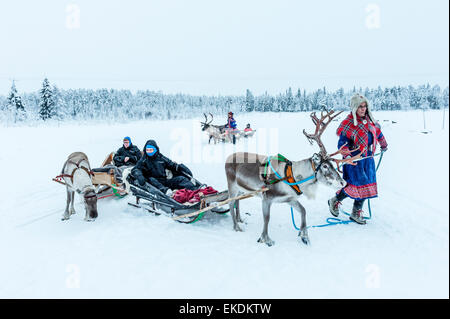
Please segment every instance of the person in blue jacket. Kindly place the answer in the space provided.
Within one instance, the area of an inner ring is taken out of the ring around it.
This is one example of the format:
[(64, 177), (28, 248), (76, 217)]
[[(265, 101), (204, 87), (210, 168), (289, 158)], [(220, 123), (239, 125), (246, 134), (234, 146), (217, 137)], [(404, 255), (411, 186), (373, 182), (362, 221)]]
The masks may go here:
[[(193, 182), (185, 176), (192, 176), (192, 172), (183, 164), (178, 164), (161, 154), (156, 141), (152, 140), (148, 140), (144, 147), (144, 154), (133, 169), (131, 173), (137, 180), (141, 186), (145, 186), (145, 183), (148, 182), (166, 195), (171, 196), (174, 189), (186, 189), (193, 190), (197, 189)], [(166, 173), (166, 168), (174, 173), (174, 177), (168, 179)]]
[(236, 142), (236, 137), (233, 131), (237, 129), (237, 125), (236, 121), (233, 116), (234, 115), (233, 112), (230, 111), (228, 114), (228, 118), (227, 123), (225, 126), (226, 129), (228, 134), (233, 134), (232, 141), (234, 145)]

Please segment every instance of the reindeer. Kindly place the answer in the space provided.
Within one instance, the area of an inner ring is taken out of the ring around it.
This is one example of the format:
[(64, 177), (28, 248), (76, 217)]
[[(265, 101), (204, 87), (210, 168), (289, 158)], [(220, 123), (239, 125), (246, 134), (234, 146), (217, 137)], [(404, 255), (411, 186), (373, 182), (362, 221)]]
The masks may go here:
[[(301, 227), (298, 235), (303, 243), (307, 245), (310, 243), (307, 230), (306, 219), (306, 210), (297, 199), (303, 192), (307, 198), (314, 198), (319, 183), (332, 187), (338, 190), (345, 186), (345, 182), (331, 163), (335, 162), (337, 166), (341, 163), (356, 165), (353, 161), (361, 156), (361, 151), (353, 157), (341, 160), (331, 157), (343, 153), (343, 147), (333, 154), (328, 154), (321, 140), (321, 135), (331, 121), (342, 112), (333, 115), (334, 111), (325, 111), (325, 115), (323, 111), (319, 120), (313, 111), (310, 116), (316, 127), (314, 134), (309, 134), (304, 130), (302, 131), (312, 145), (315, 140), (321, 151), (306, 159), (294, 162), (279, 160), (274, 160), (267, 156), (244, 152), (234, 153), (227, 158), (225, 165), (229, 195), (230, 199), (238, 195), (240, 191), (250, 192), (260, 190), (266, 187), (267, 191), (262, 191), (258, 194), (262, 199), (262, 208), (264, 223), (263, 230), (258, 242), (272, 246), (275, 242), (268, 236), (268, 225), (270, 217), (270, 208), (273, 203), (287, 203), (301, 214)], [(239, 200), (229, 202), (234, 231), (242, 231), (238, 223), (242, 223), (239, 207)], [(267, 168), (269, 163), (279, 178), (284, 173), (285, 177), (272, 180), (267, 180), (261, 172), (261, 168)]]
[(213, 116), (210, 112), (211, 119), (208, 123), (208, 119), (207, 116), (204, 112), (205, 120), (205, 122), (201, 122), (202, 126), (202, 131), (206, 131), (207, 132), (209, 137), (208, 144), (210, 143), (211, 139), (213, 139), (215, 145), (218, 141), (222, 141), (224, 140), (223, 136), (225, 125), (217, 126), (219, 125), (212, 125), (211, 123), (213, 120)]
[(66, 208), (62, 220), (68, 220), (71, 215), (75, 214), (74, 203), (74, 198), (75, 192), (83, 195), (86, 213), (85, 217), (85, 221), (93, 221), (98, 217), (97, 206), (97, 195), (92, 180), (93, 173), (91, 170), (87, 156), (81, 152), (75, 152), (70, 154), (63, 166), (61, 176), (66, 184), (67, 198)]

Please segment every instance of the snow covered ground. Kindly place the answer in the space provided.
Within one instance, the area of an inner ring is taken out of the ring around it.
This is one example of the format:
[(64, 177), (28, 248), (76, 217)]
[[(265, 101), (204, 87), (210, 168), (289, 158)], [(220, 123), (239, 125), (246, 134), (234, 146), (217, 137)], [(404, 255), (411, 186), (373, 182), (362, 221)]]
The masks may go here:
[[(163, 216), (154, 216), (126, 204), (132, 198), (100, 200), (98, 205), (99, 217), (94, 223), (83, 222), (84, 211), (81, 199), (77, 196), (76, 213), (70, 221), (60, 221), (65, 205), (65, 187), (51, 181), (60, 171), (67, 156), (74, 151), (83, 151), (89, 156), (92, 166), (98, 167), (108, 153), (120, 147), (122, 138), (127, 135), (141, 148), (149, 137), (157, 140), (163, 154), (188, 165), (198, 179), (222, 190), (226, 188), (224, 160), (232, 151), (245, 149), (267, 154), (281, 153), (293, 161), (311, 156), (318, 148), (309, 144), (301, 131), (314, 129), (308, 113), (237, 114), (238, 127), (243, 127), (248, 121), (258, 130), (251, 141), (239, 141), (235, 148), (230, 145), (207, 145), (206, 138), (200, 131), (199, 120), (161, 121), (146, 121), (124, 124), (86, 123), (25, 127), (0, 127), (0, 134), (3, 138), (0, 160), (2, 171), (0, 218), (0, 298), (449, 298), (449, 147), (448, 112), (442, 130), (442, 111), (426, 112), (426, 128), (431, 133), (423, 134), (423, 112), (399, 112), (374, 112), (390, 145), (378, 172), (379, 198), (370, 201), (374, 217), (366, 226), (352, 224), (310, 229), (311, 247), (299, 243), (287, 205), (273, 205), (269, 233), (276, 244), (272, 247), (257, 243), (263, 224), (260, 199), (248, 199), (240, 203), (246, 223), (244, 233), (233, 232), (230, 215), (206, 215), (200, 222), (188, 225), (175, 222)], [(308, 225), (322, 224), (328, 216), (327, 199), (333, 195), (333, 190), (322, 188), (315, 201), (299, 198), (306, 208)], [(335, 150), (337, 139), (334, 132), (339, 122), (332, 122), (322, 138), (328, 150)], [(343, 207), (349, 211), (352, 202), (347, 199)]]

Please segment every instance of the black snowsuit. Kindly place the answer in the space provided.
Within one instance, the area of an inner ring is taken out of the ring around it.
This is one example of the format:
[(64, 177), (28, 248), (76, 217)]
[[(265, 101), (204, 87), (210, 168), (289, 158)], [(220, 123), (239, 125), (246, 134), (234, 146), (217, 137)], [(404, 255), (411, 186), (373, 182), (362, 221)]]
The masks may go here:
[[(154, 140), (148, 140), (144, 147), (144, 154), (133, 169), (132, 172), (132, 176), (136, 178), (139, 184), (142, 186), (147, 182), (159, 189), (161, 192), (166, 193), (168, 189), (185, 189), (194, 190), (197, 188), (187, 177), (178, 174), (186, 173), (191, 176), (193, 175), (188, 168), (182, 164), (178, 164), (172, 161), (160, 153), (158, 146)], [(145, 152), (147, 145), (153, 145), (157, 150), (154, 155), (150, 156)], [(166, 174), (166, 169), (172, 170), (174, 177), (168, 180)]]
[[(136, 165), (139, 160), (141, 157), (141, 153), (138, 147), (133, 144), (130, 143), (129, 147), (127, 149), (123, 146), (117, 151), (113, 158), (114, 163), (117, 167), (126, 166), (131, 166)], [(129, 157), (129, 161), (125, 162), (125, 157)]]

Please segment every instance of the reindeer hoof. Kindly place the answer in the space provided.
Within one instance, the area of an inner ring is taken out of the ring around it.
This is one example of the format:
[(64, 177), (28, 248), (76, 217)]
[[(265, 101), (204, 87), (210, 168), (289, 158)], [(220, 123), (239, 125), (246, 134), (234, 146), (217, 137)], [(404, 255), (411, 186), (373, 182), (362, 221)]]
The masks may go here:
[(69, 217), (63, 216), (61, 219), (61, 221), (69, 220)]
[(274, 245), (276, 243), (273, 240), (269, 239), (264, 239), (261, 237), (260, 237), (257, 242), (260, 243), (264, 243), (268, 246), (270, 247)]
[(233, 227), (235, 231), (239, 232), (243, 232), (242, 228), (238, 225), (237, 224)]
[(303, 244), (304, 243), (306, 245), (310, 245), (310, 241), (308, 237), (300, 237)]
[(95, 218), (85, 218), (84, 220), (87, 222), (93, 222), (97, 219)]

